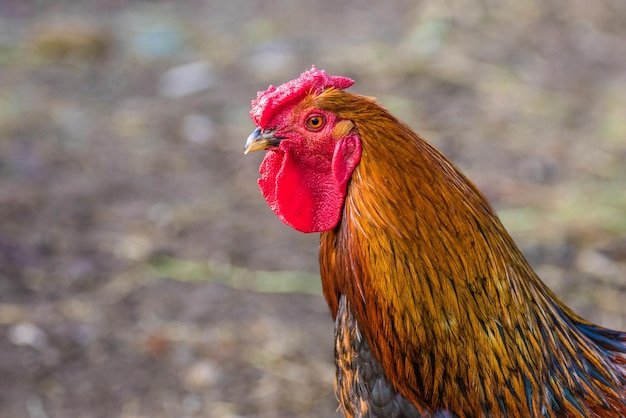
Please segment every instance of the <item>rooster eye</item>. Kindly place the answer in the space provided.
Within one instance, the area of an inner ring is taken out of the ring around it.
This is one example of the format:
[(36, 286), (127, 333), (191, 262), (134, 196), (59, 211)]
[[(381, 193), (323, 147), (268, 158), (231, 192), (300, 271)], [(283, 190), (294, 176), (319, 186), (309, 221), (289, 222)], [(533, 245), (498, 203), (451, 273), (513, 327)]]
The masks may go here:
[(309, 116), (306, 122), (306, 128), (312, 131), (316, 131), (320, 130), (323, 126), (325, 122), (324, 117), (320, 115), (312, 115), (310, 116)]

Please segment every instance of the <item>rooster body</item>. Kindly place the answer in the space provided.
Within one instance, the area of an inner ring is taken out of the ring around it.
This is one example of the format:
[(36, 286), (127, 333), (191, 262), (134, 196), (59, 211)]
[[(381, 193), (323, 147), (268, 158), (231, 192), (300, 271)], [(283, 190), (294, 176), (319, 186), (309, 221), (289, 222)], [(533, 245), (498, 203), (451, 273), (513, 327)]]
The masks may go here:
[(336, 392), (342, 412), (349, 417), (476, 417), (485, 416), (576, 417), (626, 417), (626, 334), (593, 325), (573, 313), (537, 277), (479, 190), (442, 154), (390, 114), (373, 99), (343, 91), (353, 83), (349, 78), (331, 76), (314, 68), (297, 79), (259, 93), (250, 113), (258, 128), (247, 140), (246, 151), (267, 149), (258, 183), (270, 207), (285, 223), (303, 232), (321, 232), (320, 267), (324, 294), (335, 321)]

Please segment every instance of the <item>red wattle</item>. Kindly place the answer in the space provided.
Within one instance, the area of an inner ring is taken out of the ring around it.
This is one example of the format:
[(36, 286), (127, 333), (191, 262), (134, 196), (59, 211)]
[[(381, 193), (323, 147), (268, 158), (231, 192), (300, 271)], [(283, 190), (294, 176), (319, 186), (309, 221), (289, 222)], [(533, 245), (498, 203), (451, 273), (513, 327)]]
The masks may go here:
[(349, 178), (360, 159), (361, 145), (357, 136), (352, 134), (338, 140), (335, 144), (332, 161), (324, 159), (312, 154), (300, 153), (288, 146), (287, 141), (283, 142), (279, 148), (268, 150), (260, 168), (261, 177), (257, 182), (269, 206), (283, 222), (297, 230), (305, 233), (326, 231), (335, 227), (340, 219)]

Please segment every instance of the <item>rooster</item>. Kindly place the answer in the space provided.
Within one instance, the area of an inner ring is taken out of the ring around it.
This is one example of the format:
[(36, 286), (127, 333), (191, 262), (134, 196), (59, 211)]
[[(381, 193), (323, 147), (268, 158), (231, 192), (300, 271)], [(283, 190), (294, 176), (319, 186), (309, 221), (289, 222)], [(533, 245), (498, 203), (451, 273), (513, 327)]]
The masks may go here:
[(335, 390), (343, 415), (350, 417), (626, 417), (626, 333), (603, 328), (581, 318), (558, 299), (535, 274), (483, 195), (449, 159), (393, 116), (373, 98), (344, 91), (355, 82), (347, 77), (332, 76), (314, 67), (296, 79), (257, 94), (250, 114), (257, 127), (247, 140), (244, 152), (266, 150), (258, 183), (269, 206), (284, 223), (304, 233), (320, 232), (320, 268), (323, 292), (335, 322)]

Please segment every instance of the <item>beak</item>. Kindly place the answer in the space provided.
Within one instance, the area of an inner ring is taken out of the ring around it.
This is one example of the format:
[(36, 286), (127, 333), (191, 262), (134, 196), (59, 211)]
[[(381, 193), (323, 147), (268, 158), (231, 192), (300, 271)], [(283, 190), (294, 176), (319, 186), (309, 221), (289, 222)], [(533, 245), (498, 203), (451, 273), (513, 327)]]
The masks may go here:
[(284, 138), (285, 137), (274, 136), (275, 130), (271, 129), (262, 130), (259, 126), (249, 136), (245, 144), (244, 154), (251, 152), (262, 150), (272, 147), (277, 147)]

